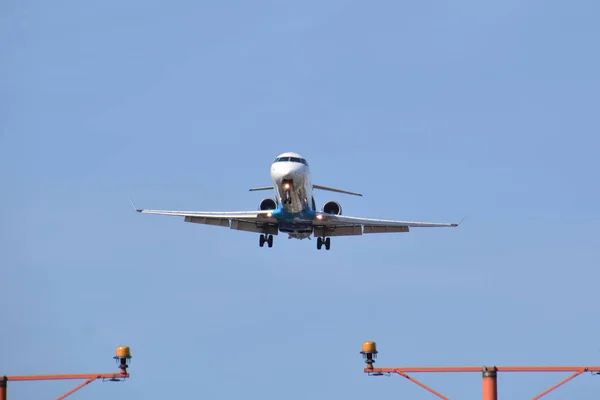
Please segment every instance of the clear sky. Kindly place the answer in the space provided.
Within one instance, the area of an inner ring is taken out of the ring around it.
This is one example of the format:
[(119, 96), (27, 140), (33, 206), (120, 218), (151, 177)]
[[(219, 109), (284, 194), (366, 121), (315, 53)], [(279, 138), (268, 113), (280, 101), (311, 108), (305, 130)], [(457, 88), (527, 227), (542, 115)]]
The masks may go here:
[[(429, 399), (433, 396), (402, 378), (368, 378), (359, 351), (364, 340), (376, 340), (381, 351), (376, 366), (600, 364), (598, 305), (600, 243), (599, 226), (600, 67), (598, 1), (310, 1), (101, 1), (6, 1), (0, 2), (0, 164), (1, 172), (0, 287), (0, 374), (116, 372), (112, 355), (119, 344), (132, 346), (132, 379), (122, 384), (94, 382), (72, 398), (344, 399), (385, 398)], [(204, 210), (253, 210), (269, 192), (248, 193), (250, 187), (270, 185), (270, 161), (283, 151), (299, 151), (311, 165), (314, 183), (362, 192), (363, 198), (319, 191), (316, 201), (338, 200), (347, 216), (450, 222), (469, 216), (458, 229), (415, 229), (409, 233), (332, 239), (332, 250), (316, 250), (316, 241), (296, 241), (277, 235), (273, 249), (258, 248), (258, 235), (186, 223), (179, 218), (135, 214), (127, 199), (131, 195), (139, 207)], [(499, 377), (500, 398), (530, 398), (563, 378), (565, 374), (506, 374)], [(451, 398), (480, 399), (481, 374), (464, 375), (414, 375)], [(55, 398), (78, 382), (14, 383), (9, 384), (9, 399)], [(598, 399), (600, 379), (584, 375), (547, 399)]]

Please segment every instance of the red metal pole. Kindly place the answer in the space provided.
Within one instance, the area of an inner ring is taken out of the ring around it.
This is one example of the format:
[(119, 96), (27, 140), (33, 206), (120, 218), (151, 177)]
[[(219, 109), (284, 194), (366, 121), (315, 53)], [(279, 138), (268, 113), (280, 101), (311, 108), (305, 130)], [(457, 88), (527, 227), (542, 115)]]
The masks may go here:
[[(363, 372), (372, 374), (383, 373), (398, 373), (398, 371), (405, 373), (409, 373), (454, 372), (454, 373), (459, 372), (481, 372), (482, 370), (481, 366), (462, 366), (460, 367), (407, 367), (385, 368), (365, 368)], [(499, 372), (570, 372), (574, 373), (584, 369), (585, 371), (596, 372), (600, 372), (600, 366), (505, 366), (507, 367), (499, 366), (494, 368)], [(13, 378), (9, 377), (9, 381)]]
[(484, 367), (482, 375), (483, 377), (483, 400), (498, 400), (497, 393), (497, 368), (493, 366), (491, 370), (486, 367)]
[(8, 377), (4, 376), (0, 379), (0, 400), (7, 400), (7, 378)]
[(9, 376), (6, 378), (10, 381), (23, 381), (46, 380), (61, 380), (65, 379), (69, 380), (82, 379), (122, 379), (130, 377), (128, 373), (102, 373), (100, 374), (73, 374), (51, 375), (39, 375), (17, 376)]

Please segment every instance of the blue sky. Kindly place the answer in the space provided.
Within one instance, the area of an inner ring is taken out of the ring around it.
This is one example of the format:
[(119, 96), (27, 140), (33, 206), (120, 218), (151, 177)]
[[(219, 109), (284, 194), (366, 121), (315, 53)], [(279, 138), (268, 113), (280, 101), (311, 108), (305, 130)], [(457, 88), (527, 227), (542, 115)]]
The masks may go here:
[[(369, 378), (362, 373), (361, 342), (377, 340), (380, 351), (378, 366), (600, 364), (598, 308), (600, 196), (598, 181), (600, 58), (597, 49), (599, 3), (594, 1), (412, 2), (377, 1), (279, 2), (108, 1), (87, 4), (74, 1), (4, 1), (0, 6), (0, 109), (1, 225), (0, 234), (1, 374), (110, 372), (116, 370), (111, 358), (117, 345), (132, 346), (132, 379), (123, 384), (95, 383), (72, 398), (103, 399), (199, 396), (220, 399), (256, 398), (277, 399), (395, 397), (427, 399), (433, 396), (400, 378)], [(257, 235), (186, 223), (182, 219), (138, 214), (132, 211), (127, 195), (141, 207), (206, 210), (253, 210), (267, 192), (249, 193), (248, 188), (270, 184), (269, 163), (283, 151), (298, 151), (310, 161), (314, 183), (363, 192), (363, 199), (318, 191), (317, 204), (337, 199), (348, 216), (453, 222), (469, 214), (459, 229), (415, 229), (410, 233), (333, 239), (330, 252), (316, 250), (315, 241), (297, 241), (278, 236), (272, 249), (259, 248)], [(501, 398), (530, 398), (563, 378), (564, 374), (500, 374), (499, 391)], [(481, 375), (415, 375), (450, 398), (480, 399)], [(78, 382), (10, 383), (10, 399), (60, 396)], [(600, 381), (586, 375), (558, 390), (547, 399), (597, 399)]]

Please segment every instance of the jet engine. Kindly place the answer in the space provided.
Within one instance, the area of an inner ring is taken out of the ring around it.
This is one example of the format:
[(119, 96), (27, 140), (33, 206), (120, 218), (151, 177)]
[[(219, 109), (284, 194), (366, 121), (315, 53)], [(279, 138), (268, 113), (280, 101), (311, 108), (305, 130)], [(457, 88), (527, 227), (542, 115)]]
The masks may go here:
[(323, 208), (323, 212), (330, 214), (338, 215), (342, 215), (342, 208), (340, 204), (338, 202), (334, 201), (329, 201), (324, 204)]
[(264, 198), (259, 204), (259, 210), (263, 211), (264, 210), (274, 210), (277, 208), (277, 204), (275, 200), (271, 198)]

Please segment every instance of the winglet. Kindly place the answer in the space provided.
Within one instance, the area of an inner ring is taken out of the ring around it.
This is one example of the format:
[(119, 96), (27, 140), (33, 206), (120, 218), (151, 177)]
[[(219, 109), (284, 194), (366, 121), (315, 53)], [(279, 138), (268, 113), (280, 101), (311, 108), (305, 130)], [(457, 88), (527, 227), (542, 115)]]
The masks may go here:
[(466, 219), (467, 215), (466, 213), (457, 225), (456, 223), (456, 227), (457, 226), (461, 225), (464, 220)]
[(131, 198), (130, 196), (129, 199), (129, 200), (132, 206), (135, 211), (140, 212), (143, 210), (141, 209), (136, 208), (135, 204), (134, 203)]

